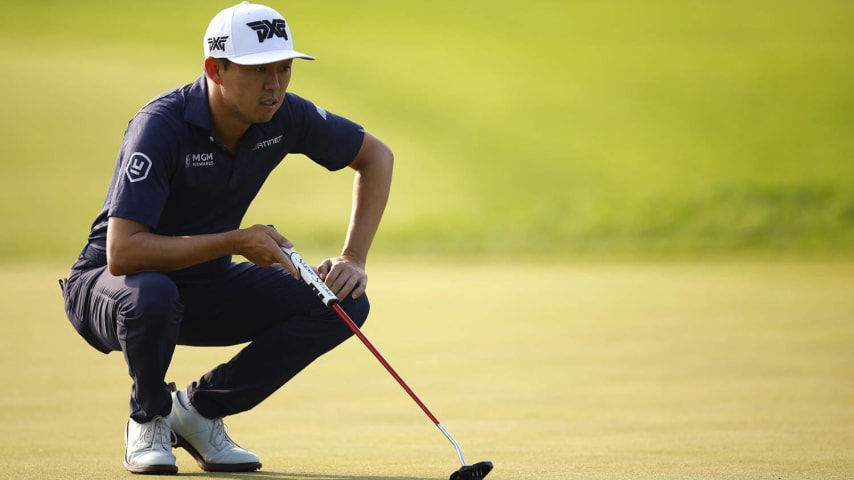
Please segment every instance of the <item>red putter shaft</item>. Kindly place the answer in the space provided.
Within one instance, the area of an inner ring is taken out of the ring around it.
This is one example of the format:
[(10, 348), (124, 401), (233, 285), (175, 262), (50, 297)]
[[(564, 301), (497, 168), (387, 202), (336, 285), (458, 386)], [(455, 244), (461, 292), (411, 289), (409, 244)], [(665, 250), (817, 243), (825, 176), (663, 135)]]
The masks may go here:
[(386, 369), (432, 421), (435, 425), (439, 426), (440, 422), (431, 412), (410, 388), (406, 383), (367, 338), (344, 310), (335, 302), (332, 307), (353, 332), (374, 355)]
[(459, 460), (463, 467), (468, 467), (461, 448), (450, 433), (439, 421), (418, 397), (407, 384), (361, 331), (348, 315), (341, 307), (337, 301), (330, 302), (330, 306), (339, 316), (385, 368), (416, 403), (452, 444), (457, 452)]

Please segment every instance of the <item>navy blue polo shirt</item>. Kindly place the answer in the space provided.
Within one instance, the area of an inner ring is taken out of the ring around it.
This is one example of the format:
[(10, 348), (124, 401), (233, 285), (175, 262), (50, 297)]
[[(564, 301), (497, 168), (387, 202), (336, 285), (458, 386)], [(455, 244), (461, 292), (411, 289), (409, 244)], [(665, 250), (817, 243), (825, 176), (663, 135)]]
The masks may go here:
[[(287, 93), (283, 103), (270, 122), (253, 124), (243, 136), (234, 152), (225, 149), (213, 138), (205, 75), (196, 81), (161, 95), (144, 106), (131, 120), (125, 133), (110, 186), (101, 212), (93, 223), (89, 240), (100, 247), (105, 246), (108, 217), (114, 216), (134, 220), (149, 226), (158, 235), (177, 236), (217, 233), (239, 228), (245, 213), (270, 173), (290, 153), (301, 153), (332, 172), (351, 164), (361, 146), (364, 134), (363, 128), (350, 120), (326, 111), (293, 93)], [(177, 281), (199, 282), (225, 268), (231, 263), (231, 256), (219, 259), (169, 274)]]

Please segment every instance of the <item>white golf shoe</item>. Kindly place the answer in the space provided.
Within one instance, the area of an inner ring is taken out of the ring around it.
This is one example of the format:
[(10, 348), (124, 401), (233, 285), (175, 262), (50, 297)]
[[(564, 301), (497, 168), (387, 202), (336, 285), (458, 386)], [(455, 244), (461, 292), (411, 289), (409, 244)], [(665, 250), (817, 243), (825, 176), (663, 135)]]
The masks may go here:
[(177, 474), (176, 456), (172, 452), (172, 434), (169, 417), (163, 417), (157, 416), (151, 421), (141, 424), (131, 419), (128, 420), (125, 434), (126, 452), (124, 460), (124, 465), (127, 470), (133, 473), (152, 474)]
[[(183, 448), (191, 454), (202, 469), (209, 472), (233, 472), (258, 470), (262, 466), (257, 455), (238, 446), (228, 435), (222, 418), (212, 419), (205, 418), (187, 401), (182, 402), (179, 398), (179, 392), (172, 391), (172, 399), (171, 426), (177, 440), (175, 445)], [(180, 393), (186, 399), (185, 393)]]

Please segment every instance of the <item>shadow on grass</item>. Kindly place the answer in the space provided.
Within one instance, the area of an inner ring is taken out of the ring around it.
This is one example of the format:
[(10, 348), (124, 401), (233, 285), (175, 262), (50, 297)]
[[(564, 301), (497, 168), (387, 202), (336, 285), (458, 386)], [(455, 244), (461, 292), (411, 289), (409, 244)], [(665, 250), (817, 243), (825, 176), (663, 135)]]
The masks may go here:
[(179, 476), (184, 477), (216, 478), (242, 480), (435, 480), (444, 479), (445, 476), (431, 478), (404, 476), (359, 476), (313, 473), (296, 473), (261, 471), (255, 472), (231, 473), (219, 473), (197, 472), (187, 473), (181, 472)]

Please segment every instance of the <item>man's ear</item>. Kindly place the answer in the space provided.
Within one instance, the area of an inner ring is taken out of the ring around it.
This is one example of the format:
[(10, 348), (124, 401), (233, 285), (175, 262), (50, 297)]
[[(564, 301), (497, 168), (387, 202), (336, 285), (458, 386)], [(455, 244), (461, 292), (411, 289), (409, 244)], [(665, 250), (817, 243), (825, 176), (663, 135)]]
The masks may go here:
[(220, 68), (216, 61), (213, 57), (209, 57), (205, 59), (204, 66), (205, 71), (208, 77), (217, 85), (221, 84), (222, 80), (220, 73)]

